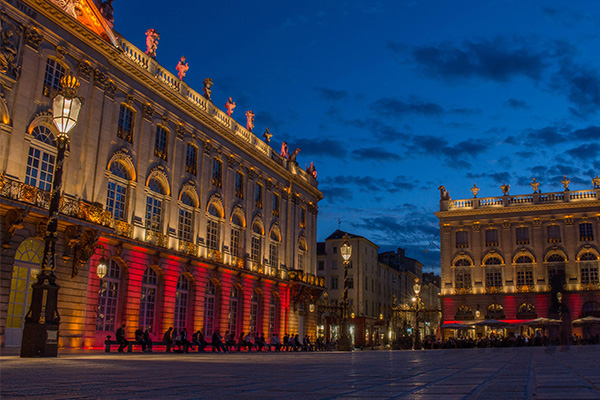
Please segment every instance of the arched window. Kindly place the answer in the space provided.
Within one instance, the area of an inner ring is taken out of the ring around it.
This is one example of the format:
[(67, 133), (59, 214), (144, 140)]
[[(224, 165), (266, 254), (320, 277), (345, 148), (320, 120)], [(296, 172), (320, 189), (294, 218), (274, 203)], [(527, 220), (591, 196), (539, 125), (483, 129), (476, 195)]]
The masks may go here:
[(113, 219), (121, 221), (126, 221), (127, 191), (130, 177), (124, 165), (120, 162), (115, 161), (111, 163), (109, 171), (110, 173), (107, 190), (106, 210), (111, 212)]
[(42, 125), (38, 125), (31, 131), (32, 140), (28, 155), (26, 172), (25, 183), (43, 190), (50, 191), (52, 188), (52, 184), (54, 173), (56, 157), (56, 142), (52, 131), (46, 126)]
[(456, 312), (455, 317), (456, 320), (469, 320), (474, 318), (474, 316), (472, 308), (466, 305), (463, 305), (459, 306)]
[(113, 260), (110, 260), (107, 273), (100, 281), (99, 288), (97, 319), (96, 331), (115, 331), (118, 307), (121, 279), (121, 269), (118, 263)]
[(44, 81), (43, 90), (43, 95), (49, 97), (55, 92), (60, 90), (61, 86), (60, 82), (63, 77), (67, 74), (67, 70), (64, 65), (55, 60), (51, 58), (47, 59)]
[(488, 306), (486, 315), (486, 319), (497, 319), (497, 320), (506, 318), (505, 317), (505, 316), (503, 308), (500, 304), (492, 304)]
[(130, 143), (133, 143), (134, 126), (135, 116), (135, 112), (132, 108), (125, 104), (121, 104), (119, 116), (117, 136), (122, 139)]
[(275, 333), (279, 333), (277, 332), (278, 320), (278, 299), (276, 295), (272, 295), (269, 307), (269, 337), (273, 337), (271, 336)]
[(147, 230), (160, 233), (162, 232), (162, 223), (163, 203), (165, 192), (163, 185), (155, 178), (151, 178), (148, 183), (148, 188), (149, 190), (147, 196), (145, 225)]
[(218, 207), (213, 203), (209, 204), (208, 212), (207, 227), (206, 232), (207, 248), (213, 250), (219, 250), (220, 238), (220, 219), (222, 218), (222, 214)]
[(518, 306), (517, 311), (517, 318), (520, 319), (535, 319), (537, 316), (535, 306), (529, 303), (523, 303)]
[(190, 285), (189, 281), (184, 275), (180, 275), (177, 284), (176, 289), (175, 304), (174, 327), (179, 333), (183, 328), (187, 328), (187, 320), (189, 299)]
[(583, 304), (580, 318), (581, 317), (593, 316), (599, 318), (600, 318), (600, 303), (596, 301), (587, 301), (587, 302)]
[(563, 285), (566, 283), (565, 266), (565, 261), (564, 257), (559, 254), (553, 254), (547, 258), (548, 266), (548, 282), (552, 285)]
[(145, 272), (142, 279), (139, 315), (139, 327), (150, 327), (150, 331), (154, 331), (155, 324), (156, 304), (158, 288), (158, 275), (152, 268), (148, 267)]
[(261, 225), (256, 220), (252, 227), (251, 250), (251, 260), (255, 263), (262, 263), (262, 241), (263, 231)]
[(179, 239), (188, 242), (193, 242), (193, 222), (194, 210), (195, 202), (187, 192), (185, 192), (181, 195), (179, 211), (178, 231), (178, 235)]
[(530, 286), (534, 284), (533, 275), (533, 269), (532, 264), (533, 260), (528, 256), (520, 255), (515, 261), (516, 265), (517, 279), (517, 287)]
[(594, 253), (589, 252), (581, 255), (579, 259), (580, 261), (580, 266), (581, 284), (586, 285), (594, 285), (599, 283), (599, 279), (598, 258)]
[(210, 279), (207, 283), (205, 292), (204, 315), (204, 334), (208, 337), (213, 334), (215, 327), (216, 305), (216, 288), (214, 283)]
[(466, 289), (464, 290), (472, 288), (471, 269), (471, 264), (468, 260), (463, 258), (458, 260), (454, 263), (455, 271), (455, 289), (459, 290)]
[(252, 337), (256, 336), (258, 327), (259, 317), (259, 294), (257, 291), (253, 291), (251, 298), (250, 305), (250, 334)]
[(242, 229), (244, 224), (241, 218), (237, 212), (232, 215), (231, 222), (231, 230), (230, 245), (231, 253), (233, 257), (241, 257), (241, 243), (243, 243), (242, 233)]
[(228, 329), (232, 337), (235, 338), (237, 334), (238, 330), (239, 320), (239, 308), (240, 304), (239, 297), (239, 291), (237, 287), (233, 287), (231, 291), (229, 307), (228, 325)]

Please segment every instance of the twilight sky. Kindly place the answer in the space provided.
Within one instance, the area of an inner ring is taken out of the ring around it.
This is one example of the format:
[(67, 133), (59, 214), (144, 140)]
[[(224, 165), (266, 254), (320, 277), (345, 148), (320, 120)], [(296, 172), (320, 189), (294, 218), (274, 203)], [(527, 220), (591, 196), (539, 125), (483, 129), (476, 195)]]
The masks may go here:
[(181, 1), (169, 4), (163, 1), (115, 1), (115, 29), (140, 48), (145, 49), (145, 30), (154, 28), (161, 34), (156, 60), (173, 72), (180, 57), (186, 55), (190, 68), (184, 81), (200, 93), (206, 76), (214, 80), (212, 100), (221, 109), (230, 95), (237, 104), (233, 117), (245, 126), (245, 110), (255, 111), (255, 132), (259, 138), (267, 125), (274, 134), (271, 144), (277, 151), (284, 139), (292, 150), (299, 147), (298, 163), (303, 166), (314, 160), (324, 200), (319, 203), (318, 238), (320, 242), (338, 228), (367, 237), (383, 249), (407, 248), (407, 255), (423, 262), (428, 270), (439, 271), (439, 251), (434, 247), (423, 253), (438, 230), (438, 185), (445, 185), (453, 199), (473, 197), (469, 190), (475, 182), (481, 189), (478, 197), (500, 196), (503, 181), (511, 185), (511, 194), (532, 193), (529, 183), (535, 176), (543, 192), (562, 191), (561, 176), (569, 175), (572, 190), (591, 189), (591, 178), (600, 172), (600, 1), (590, 1), (430, 0), (376, 1), (362, 0), (281, 2), (273, 0), (212, 2)]

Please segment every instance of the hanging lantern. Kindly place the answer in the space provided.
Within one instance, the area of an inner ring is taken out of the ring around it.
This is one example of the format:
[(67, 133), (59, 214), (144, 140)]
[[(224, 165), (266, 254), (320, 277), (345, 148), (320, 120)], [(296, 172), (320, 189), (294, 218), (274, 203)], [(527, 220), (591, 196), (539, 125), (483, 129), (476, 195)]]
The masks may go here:
[(99, 262), (97, 266), (96, 273), (99, 278), (102, 279), (106, 276), (108, 267), (107, 264), (107, 260), (103, 257), (102, 257)]

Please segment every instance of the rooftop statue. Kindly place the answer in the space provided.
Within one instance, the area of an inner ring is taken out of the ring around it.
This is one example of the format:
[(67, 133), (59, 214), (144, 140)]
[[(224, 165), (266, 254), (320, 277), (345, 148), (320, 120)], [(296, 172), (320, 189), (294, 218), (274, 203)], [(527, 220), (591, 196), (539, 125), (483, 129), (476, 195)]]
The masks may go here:
[(500, 187), (503, 193), (503, 195), (509, 195), (510, 187), (510, 185), (505, 184), (507, 183), (502, 183), (504, 184)]
[(254, 118), (255, 114), (250, 110), (248, 110), (245, 114), (247, 121), (246, 129), (251, 132), (253, 132), (252, 131), (254, 127)]
[(206, 78), (203, 82), (204, 86), (203, 90), (204, 96), (207, 100), (211, 100), (211, 96), (212, 92), (211, 88), (213, 84), (213, 82), (211, 78)]
[(533, 178), (533, 180), (530, 184), (533, 190), (533, 193), (539, 193), (538, 189), (540, 184), (537, 180), (536, 182), (536, 178)]
[(280, 155), (285, 158), (288, 159), (289, 159), (289, 155), (287, 142), (283, 141), (281, 146), (281, 150)]
[(188, 62), (187, 64), (185, 56), (182, 56), (176, 67), (176, 69), (178, 72), (178, 76), (180, 80), (183, 80), (189, 68)]
[(563, 180), (561, 182), (565, 190), (565, 191), (569, 191), (569, 185), (571, 181), (566, 177), (568, 176), (564, 175)]
[(230, 96), (225, 105), (225, 108), (227, 109), (227, 113), (230, 118), (236, 106), (236, 104), (232, 99)]
[(102, 2), (100, 9), (102, 15), (107, 22), (112, 29), (114, 25), (114, 14), (113, 16), (114, 10), (112, 4), (113, 0), (107, 0)]
[(156, 52), (158, 44), (158, 40), (160, 39), (160, 35), (159, 34), (156, 30), (151, 28), (146, 31), (146, 37), (147, 35), (146, 41), (147, 51), (144, 53), (146, 54), (153, 58), (156, 58)]
[(315, 180), (317, 177), (317, 173), (316, 168), (313, 163), (312, 160), (310, 165), (306, 170), (307, 172), (312, 175)]
[(273, 135), (269, 130), (268, 126), (263, 134), (263, 138), (264, 137), (266, 143), (269, 144), (270, 141)]
[(474, 198), (476, 198), (478, 193), (480, 189), (479, 186), (478, 188), (474, 182), (472, 189), (471, 187), (471, 191), (473, 194)]
[(449, 190), (448, 192), (445, 187), (446, 186), (441, 185), (437, 188), (440, 192), (440, 200), (442, 201), (446, 200), (450, 200)]
[(296, 162), (296, 160), (297, 154), (301, 151), (299, 150), (301, 149), (297, 148), (292, 152), (289, 157), (289, 161)]
[(1, 21), (0, 26), (0, 72), (6, 74), (15, 75), (18, 71), (16, 60), (17, 52), (17, 46), (15, 42), (15, 33), (5, 21)]
[(596, 189), (600, 189), (600, 179), (597, 174), (595, 178), (592, 178), (593, 188)]

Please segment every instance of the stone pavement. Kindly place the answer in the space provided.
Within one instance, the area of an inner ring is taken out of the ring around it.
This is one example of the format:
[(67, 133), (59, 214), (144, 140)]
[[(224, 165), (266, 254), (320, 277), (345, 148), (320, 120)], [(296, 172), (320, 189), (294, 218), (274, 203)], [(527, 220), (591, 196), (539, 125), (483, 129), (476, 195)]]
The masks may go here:
[(97, 351), (62, 352), (57, 359), (22, 359), (5, 353), (0, 358), (1, 398), (8, 399), (25, 397), (44, 399), (352, 399), (600, 399), (600, 346), (574, 347), (473, 349), (414, 351), (373, 351), (302, 353), (231, 353), (225, 354), (105, 353)]

